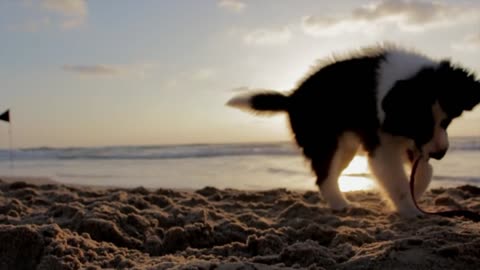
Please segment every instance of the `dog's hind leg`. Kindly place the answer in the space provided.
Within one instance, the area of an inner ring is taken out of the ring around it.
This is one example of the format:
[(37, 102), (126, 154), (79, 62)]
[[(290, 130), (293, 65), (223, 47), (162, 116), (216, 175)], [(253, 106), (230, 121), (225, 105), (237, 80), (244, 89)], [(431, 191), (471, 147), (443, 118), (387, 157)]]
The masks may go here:
[(345, 132), (340, 138), (337, 150), (336, 155), (340, 155), (339, 160), (340, 158), (340, 172), (342, 172), (350, 163), (355, 156), (357, 152), (360, 145), (360, 143), (359, 139), (354, 133), (350, 132)]
[(312, 167), (317, 176), (316, 184), (318, 185), (323, 196), (326, 201), (332, 209), (340, 210), (347, 207), (349, 203), (345, 198), (339, 188), (338, 181), (340, 174), (348, 165), (355, 155), (359, 146), (359, 142), (355, 135), (349, 133), (345, 133), (339, 137), (336, 143), (328, 141), (322, 141), (326, 144), (320, 149), (317, 149), (311, 159), (312, 163)]

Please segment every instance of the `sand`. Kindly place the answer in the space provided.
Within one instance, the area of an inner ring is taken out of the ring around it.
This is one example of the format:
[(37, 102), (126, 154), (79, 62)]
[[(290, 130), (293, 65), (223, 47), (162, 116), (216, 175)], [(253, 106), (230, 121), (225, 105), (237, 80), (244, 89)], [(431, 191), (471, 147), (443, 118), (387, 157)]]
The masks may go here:
[[(195, 191), (149, 190), (144, 188), (126, 189), (117, 188), (103, 189), (55, 184), (34, 185), (24, 182), (0, 181), (0, 269), (255, 269), (480, 269), (480, 224), (461, 218), (447, 218), (432, 216), (410, 219), (404, 219), (391, 212), (375, 191), (352, 192), (346, 195), (356, 206), (344, 211), (331, 211), (317, 192), (295, 192), (282, 189), (259, 191), (221, 190), (211, 187)], [(420, 203), (431, 211), (459, 207), (480, 212), (480, 188), (469, 186), (448, 189), (435, 189), (427, 193)]]

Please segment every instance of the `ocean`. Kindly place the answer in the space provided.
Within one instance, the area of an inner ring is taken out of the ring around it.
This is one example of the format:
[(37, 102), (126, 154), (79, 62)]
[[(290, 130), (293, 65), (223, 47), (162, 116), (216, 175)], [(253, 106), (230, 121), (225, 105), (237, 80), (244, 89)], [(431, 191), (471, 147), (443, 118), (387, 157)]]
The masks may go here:
[[(211, 186), (219, 188), (229, 188), (253, 190), (261, 190), (277, 188), (283, 188), (299, 190), (316, 190), (315, 178), (298, 149), (291, 143), (255, 143), (251, 144), (203, 144), (156, 146), (126, 146), (58, 148), (43, 147), (39, 148), (18, 149), (13, 152), (14, 162), (10, 162), (8, 149), (0, 150), (0, 176), (46, 178), (66, 184), (131, 187), (195, 189)], [(451, 146), (445, 158), (439, 161), (432, 161), (434, 168), (434, 176), (431, 187), (448, 187), (466, 184), (480, 185), (480, 137), (451, 138)], [(358, 155), (340, 178), (340, 186), (343, 191), (347, 191), (373, 188), (374, 184), (370, 177), (365, 156)]]

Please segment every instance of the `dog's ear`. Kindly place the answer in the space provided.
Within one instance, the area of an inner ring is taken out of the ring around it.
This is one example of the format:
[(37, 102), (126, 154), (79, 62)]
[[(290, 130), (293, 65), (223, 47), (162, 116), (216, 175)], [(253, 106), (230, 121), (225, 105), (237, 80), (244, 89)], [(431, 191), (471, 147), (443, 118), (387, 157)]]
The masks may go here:
[(412, 79), (399, 81), (393, 87), (386, 96), (382, 102), (382, 108), (385, 113), (385, 118), (382, 127), (383, 130), (394, 135), (407, 137), (413, 139), (419, 148), (426, 143), (432, 138), (434, 129), (434, 121), (432, 111), (432, 107), (435, 101), (435, 97), (427, 86), (433, 71), (429, 70), (421, 73)]
[(471, 110), (480, 103), (480, 81), (475, 80), (474, 74), (460, 67), (453, 66), (449, 61), (442, 61), (438, 70), (438, 74), (439, 82), (438, 86), (439, 90), (439, 101), (441, 106), (452, 119), (461, 115), (463, 111), (469, 111)]
[(472, 86), (470, 92), (471, 99), (465, 104), (465, 110), (471, 110), (477, 105), (480, 103), (480, 81), (475, 81)]

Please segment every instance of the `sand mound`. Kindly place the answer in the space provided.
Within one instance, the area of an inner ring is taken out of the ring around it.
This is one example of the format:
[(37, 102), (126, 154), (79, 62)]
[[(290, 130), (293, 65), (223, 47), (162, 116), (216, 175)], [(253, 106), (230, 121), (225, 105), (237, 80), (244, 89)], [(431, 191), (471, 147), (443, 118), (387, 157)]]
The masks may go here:
[[(282, 189), (267, 191), (252, 192), (233, 190), (220, 190), (209, 187), (193, 192), (182, 192), (162, 189), (150, 191), (143, 188), (103, 190), (50, 184), (36, 186), (22, 182), (8, 183), (0, 182), (0, 269), (98, 269), (102, 268), (133, 269), (284, 269), (298, 268), (321, 269), (472, 269), (480, 265), (480, 224), (461, 218), (444, 218), (435, 216), (406, 220), (388, 211), (386, 205), (375, 192), (357, 192), (348, 194), (348, 198), (359, 206), (343, 211), (335, 212), (327, 208), (318, 192), (293, 192)], [(480, 212), (480, 188), (465, 186), (454, 189), (436, 189), (427, 194), (420, 204), (438, 210), (459, 207)]]

